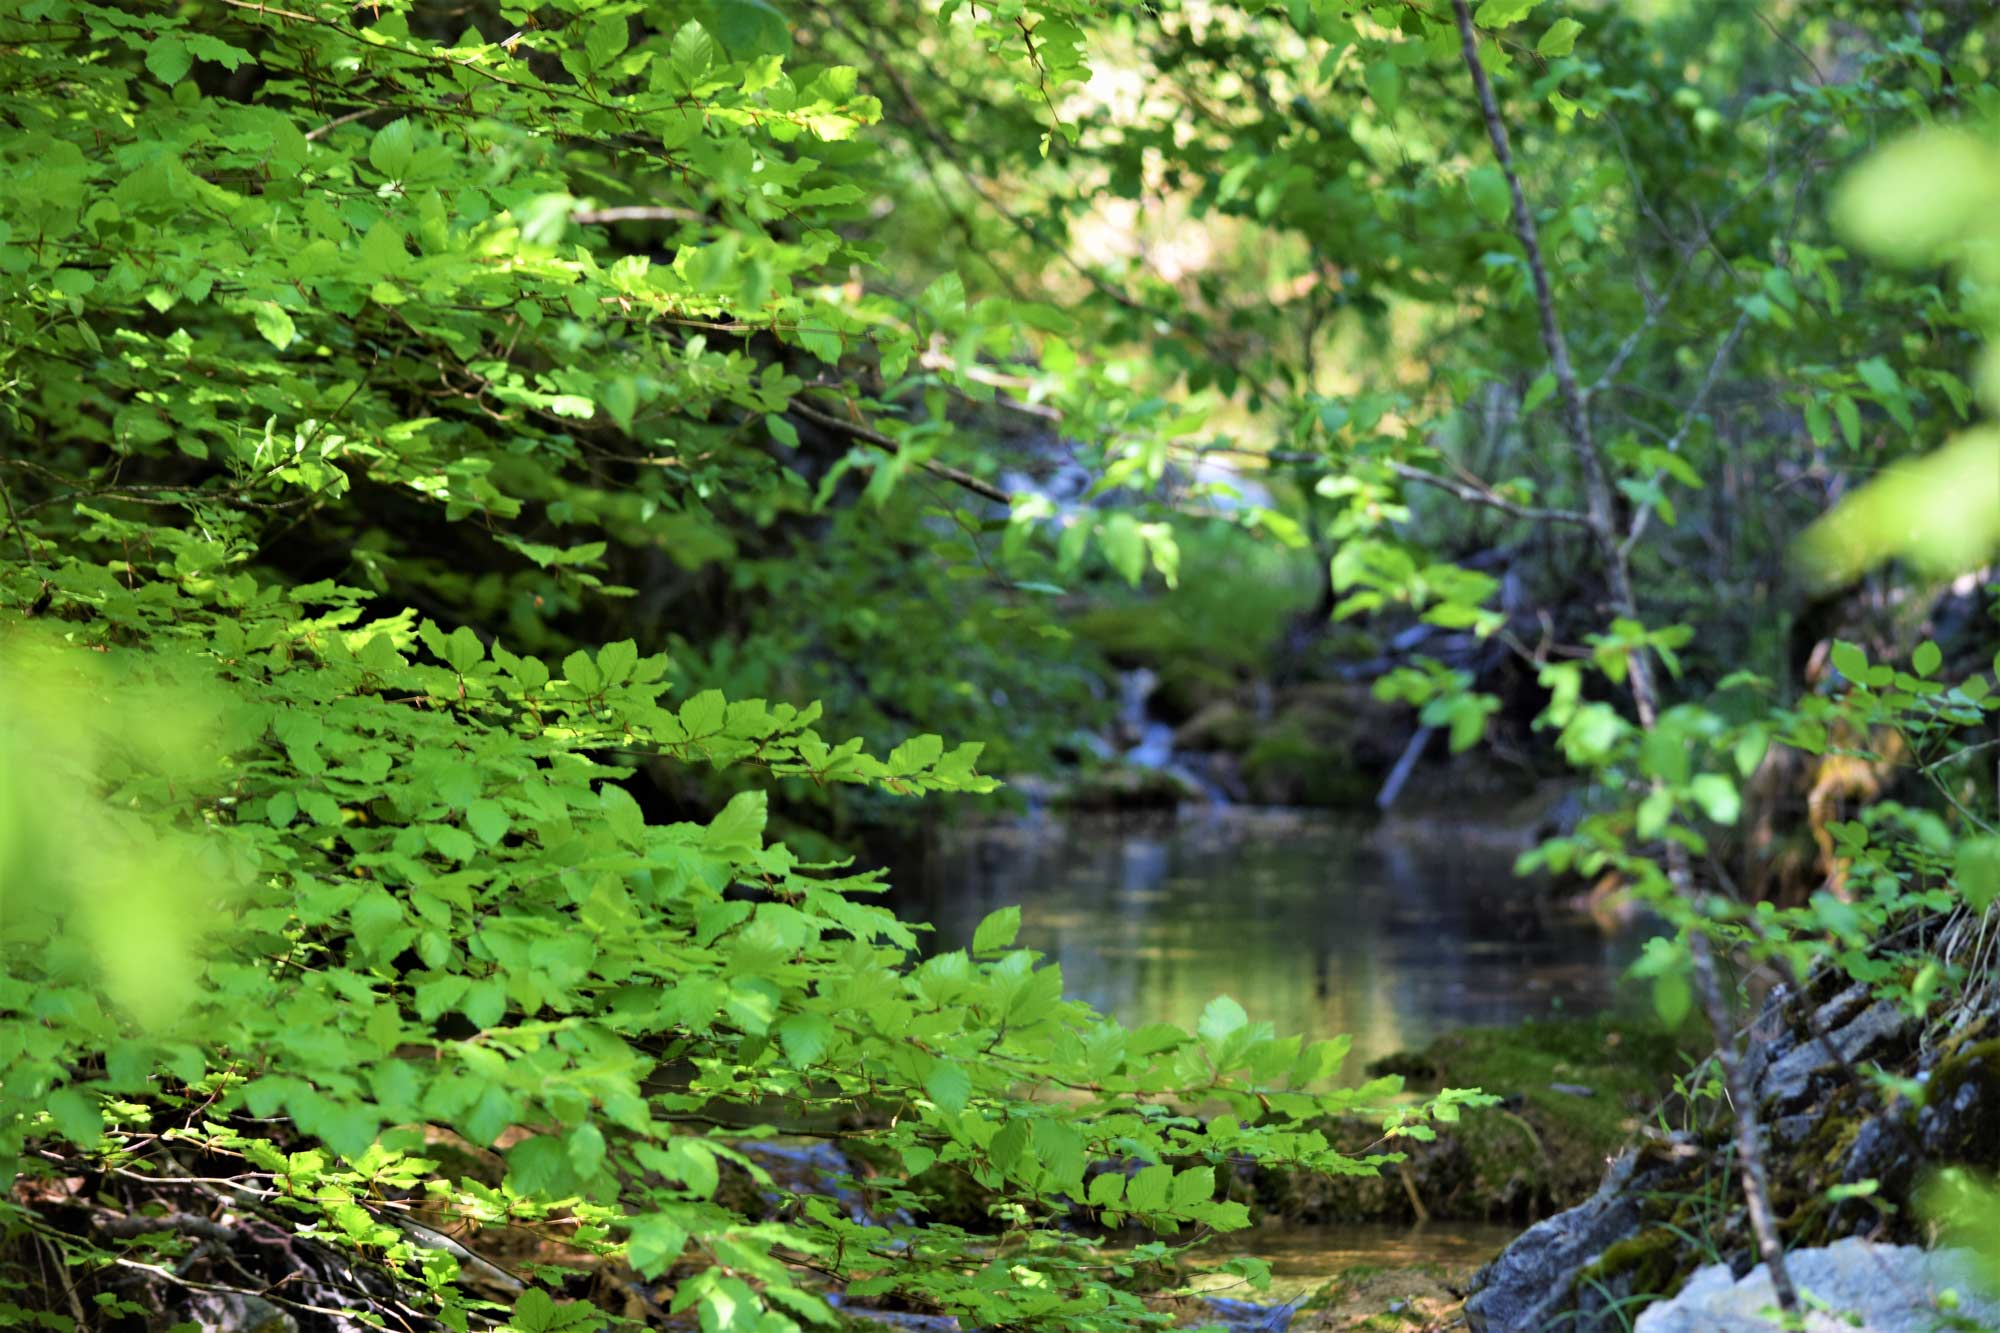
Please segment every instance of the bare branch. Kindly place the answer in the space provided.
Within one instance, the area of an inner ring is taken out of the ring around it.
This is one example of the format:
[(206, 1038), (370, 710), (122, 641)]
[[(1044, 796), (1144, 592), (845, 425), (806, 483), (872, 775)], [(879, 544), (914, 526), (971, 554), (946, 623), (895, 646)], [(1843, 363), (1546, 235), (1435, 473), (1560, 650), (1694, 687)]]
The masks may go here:
[(1445, 477), (1411, 465), (1397, 462), (1391, 464), (1392, 472), (1405, 480), (1439, 489), (1467, 503), (1495, 510), (1519, 519), (1558, 523), (1591, 528), (1591, 517), (1583, 511), (1537, 508), (1520, 505), (1503, 497), (1489, 487)]
[[(795, 399), (787, 410), (821, 426), (874, 446), (892, 454), (901, 453), (900, 444), (892, 438), (868, 427), (821, 411)], [(920, 466), (939, 478), (1000, 504), (1011, 506), (1013, 499), (1011, 493), (971, 474), (934, 460), (920, 460)]]
[[(1749, 314), (1747, 309), (1740, 314), (1717, 347), (1703, 380), (1684, 411), (1680, 425), (1663, 446), (1670, 453), (1677, 453), (1713, 390), (1729, 358), (1749, 323)], [(1629, 531), (1619, 548), (1621, 559), (1627, 560), (1643, 536), (1654, 511), (1652, 505), (1641, 505), (1634, 516)], [(1665, 469), (1654, 472), (1653, 485), (1657, 487), (1665, 478)]]

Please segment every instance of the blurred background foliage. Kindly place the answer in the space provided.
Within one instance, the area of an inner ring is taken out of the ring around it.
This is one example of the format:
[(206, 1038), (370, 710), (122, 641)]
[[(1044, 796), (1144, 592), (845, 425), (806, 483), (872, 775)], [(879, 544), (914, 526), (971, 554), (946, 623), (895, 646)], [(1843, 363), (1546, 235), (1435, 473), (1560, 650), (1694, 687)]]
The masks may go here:
[[(1189, 1033), (1112, 1050), (1008, 946), (1004, 918), (965, 975), (899, 971), (914, 939), (765, 834), (764, 811), (809, 861), (971, 812), (905, 798), (1006, 801), (988, 777), (1116, 766), (1165, 726), (1172, 749), (1217, 754), (1206, 780), (1254, 800), (1367, 806), (1435, 730), (1509, 791), (1571, 768), (1591, 798), (1540, 865), (1657, 890), (1678, 846), (1714, 887), (1741, 863), (1796, 872), (1741, 886), (1793, 915), (1662, 895), (1676, 943), (1650, 955), (1660, 993), (1687, 1007), (1688, 936), (1918, 991), (1865, 946), (1908, 912), (1990, 908), (1955, 848), (1991, 845), (1992, 561), (2000, 504), (1993, 426), (1995, 35), (1983, 0), (1605, 4), (1483, 0), (1471, 22), (1555, 294), (1545, 301), (1446, 5), (1029, 3), (771, 6), (752, 0), (127, 6), (40, 0), (0, 16), (0, 584), (7, 683), (0, 709), (1, 1152), (103, 1153), (101, 1105), (153, 1109), (274, 1181), (273, 1145), (361, 1160), (389, 1126), (446, 1122), (481, 1148), (528, 1121), (485, 1219), (541, 1223), (556, 1200), (591, 1197), (592, 1243), (657, 1277), (691, 1238), (790, 1292), (753, 1220), (713, 1208), (714, 1157), (681, 1143), (669, 1183), (623, 1196), (668, 1115), (792, 1095), (860, 1115), (887, 1089), (928, 1109), (893, 1142), (911, 1176), (949, 1152), (1046, 1221), (1085, 1157), (1130, 1130), (1158, 1157), (1241, 1147), (1011, 1099), (1045, 1046), (1077, 1082), (1196, 1087), (1224, 1052), (1249, 1083), (1313, 1082), (1329, 1070), (1224, 1006)], [(1046, 1227), (1052, 1304), (954, 1268), (963, 1237), (904, 1294), (995, 1324), (1126, 1327), (1144, 1319)], [(744, 1329), (784, 1318), (719, 1264), (688, 1288)], [(668, 955), (691, 1008), (628, 1009)], [(350, 1214), (353, 1249), (449, 1281)], [(934, 1053), (920, 1003), (959, 1004), (979, 1010)], [(1161, 1225), (1215, 1219), (1195, 1166)], [(1282, 1157), (1316, 1093), (1281, 1125), (1225, 1126)], [(1579, 371), (1574, 397), (1550, 369), (1551, 302)], [(1667, 664), (1657, 718), (1629, 689), (1647, 660)], [(828, 1016), (878, 1008), (906, 1030), (847, 1033)], [(803, 1254), (838, 1248), (838, 1217), (785, 1236)], [(1009, 1117), (1042, 1137), (988, 1154)], [(708, 1082), (647, 1085), (656, 1063)]]

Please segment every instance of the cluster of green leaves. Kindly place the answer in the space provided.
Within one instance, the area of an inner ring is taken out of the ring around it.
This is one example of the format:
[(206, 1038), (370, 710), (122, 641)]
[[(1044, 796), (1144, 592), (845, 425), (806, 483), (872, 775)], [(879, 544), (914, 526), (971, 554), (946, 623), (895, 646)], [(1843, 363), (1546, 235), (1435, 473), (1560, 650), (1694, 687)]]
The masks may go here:
[[(825, 1280), (1001, 1327), (1111, 1330), (1160, 1322), (1063, 1223), (1077, 1214), (1169, 1233), (1243, 1226), (1215, 1173), (1240, 1160), (1359, 1172), (1382, 1160), (1327, 1141), (1325, 1118), (1387, 1101), (1394, 1083), (1326, 1092), (1345, 1047), (1281, 1037), (1221, 1000), (1194, 1031), (1123, 1027), (1063, 998), (1060, 973), (1012, 945), (1017, 916), (996, 913), (966, 951), (914, 963), (918, 934), (873, 900), (882, 884), (769, 839), (767, 790), (870, 791), (884, 799), (991, 790), (976, 743), (948, 748), (924, 723), (991, 717), (992, 644), (1050, 628), (1033, 576), (1101, 554), (1121, 577), (1174, 568), (1173, 532), (1156, 518), (1024, 504), (975, 615), (949, 589), (1006, 514), (940, 506), (934, 490), (998, 473), (961, 439), (961, 415), (1042, 374), (1019, 330), (1066, 324), (1043, 303), (967, 299), (956, 277), (907, 297), (883, 281), (869, 228), (879, 106), (852, 65), (824, 63), (761, 4), (564, 0), (531, 13), (502, 5), (446, 32), (420, 4), (134, 6), (35, 0), (1, 17), (0, 412), (0, 674), (0, 1177), (162, 1180), (160, 1198), (228, 1176), (228, 1199), (401, 1279), (406, 1299), (452, 1327), (550, 1328), (598, 1318), (528, 1290), (509, 1312), (471, 1282), (463, 1254), (412, 1238), (410, 1210), (486, 1225), (564, 1224), (567, 1254), (628, 1269), (710, 1330), (781, 1330), (830, 1319)], [(903, 1165), (883, 1191), (909, 1221), (859, 1221), (817, 1193), (781, 1185), (736, 1144), (761, 1121), (842, 1129)], [(1080, 75), (1081, 27), (1048, 13), (1025, 26), (982, 15), (973, 37), (1051, 98)], [(1188, 429), (1172, 404), (1080, 369), (1065, 388), (1136, 442)], [(887, 674), (839, 697), (844, 713), (896, 705), (893, 749), (824, 738), (812, 688), (837, 671)], [(74, 1253), (79, 1272), (132, 1259), (36, 1216), (32, 1191), (0, 1195), (6, 1226)], [(939, 1190), (969, 1184), (993, 1198), (993, 1236), (930, 1222)], [(735, 794), (717, 811), (675, 821), (675, 776), (702, 770)], [(504, 1153), (497, 1184), (439, 1166), (438, 1135)], [(750, 605), (760, 647), (737, 652), (691, 611)], [(1388, 1112), (1385, 1138), (1421, 1136), (1474, 1095)], [(728, 1167), (780, 1199), (751, 1205), (720, 1190)], [(986, 652), (985, 675), (945, 665), (959, 645)], [(942, 552), (946, 565), (898, 586), (902, 566)], [(1112, 478), (1160, 480), (1158, 451)], [(179, 1255), (167, 1226), (140, 1253)], [(218, 1174), (172, 1171), (183, 1152)]]

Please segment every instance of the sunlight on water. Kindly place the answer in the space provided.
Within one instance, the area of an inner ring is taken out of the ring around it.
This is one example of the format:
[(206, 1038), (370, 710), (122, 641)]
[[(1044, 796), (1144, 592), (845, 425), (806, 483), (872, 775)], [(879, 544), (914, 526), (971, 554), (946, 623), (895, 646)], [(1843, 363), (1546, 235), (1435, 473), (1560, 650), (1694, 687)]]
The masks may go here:
[(1203, 1251), (1203, 1261), (1215, 1261), (1237, 1254), (1259, 1256), (1270, 1264), (1272, 1281), (1268, 1291), (1258, 1293), (1224, 1275), (1197, 1282), (1198, 1288), (1265, 1304), (1281, 1304), (1304, 1300), (1332, 1278), (1363, 1268), (1392, 1269), (1437, 1266), (1456, 1276), (1486, 1264), (1519, 1234), (1519, 1227), (1482, 1223), (1434, 1223), (1415, 1225), (1357, 1223), (1330, 1225), (1293, 1225), (1260, 1227), (1214, 1239)]
[(958, 836), (925, 869), (926, 901), (904, 906), (938, 925), (938, 948), (962, 947), (986, 912), (1013, 902), (1024, 907), (1019, 942), (1061, 963), (1068, 992), (1132, 1024), (1163, 1020), (1191, 1026), (1209, 999), (1227, 992), (1284, 1034), (1355, 1037), (1346, 1077), (1358, 1080), (1367, 1061), (1421, 1044), (1450, 1028), (1605, 1009), (1617, 999), (1618, 977), (1639, 946), (1635, 936), (1608, 937), (1584, 917), (1538, 905), (1533, 888), (1511, 875), (1512, 849), (1490, 829), (1455, 829), (1434, 821), (1397, 827), (1292, 812), (1232, 810), (1178, 820), (1095, 817), (975, 830)]

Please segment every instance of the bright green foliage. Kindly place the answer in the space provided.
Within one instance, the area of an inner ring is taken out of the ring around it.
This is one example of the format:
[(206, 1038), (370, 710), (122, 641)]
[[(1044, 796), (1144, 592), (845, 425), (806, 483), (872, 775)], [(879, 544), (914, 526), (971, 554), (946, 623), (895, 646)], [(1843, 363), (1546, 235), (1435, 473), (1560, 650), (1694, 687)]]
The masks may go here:
[[(761, 5), (577, 4), (436, 32), (427, 6), (228, 3), (179, 11), (45, 0), (1, 18), (0, 404), (10, 447), (0, 459), (0, 885), (0, 1179), (63, 1173), (80, 1157), (144, 1177), (186, 1153), (405, 1283), (405, 1297), (456, 1328), (493, 1314), (453, 1251), (424, 1244), (399, 1220), (412, 1199), (455, 1219), (524, 1226), (568, 1218), (571, 1253), (619, 1260), (712, 1330), (779, 1330), (830, 1318), (812, 1272), (998, 1328), (1118, 1329), (1155, 1321), (1057, 1221), (1072, 1209), (1166, 1233), (1243, 1226), (1245, 1207), (1217, 1199), (1217, 1169), (1244, 1157), (1328, 1171), (1369, 1171), (1314, 1124), (1386, 1099), (1394, 1083), (1326, 1093), (1344, 1046), (1285, 1039), (1219, 1000), (1195, 1032), (1123, 1028), (1063, 998), (1060, 973), (1011, 945), (1016, 916), (989, 921), (976, 950), (911, 962), (917, 934), (871, 900), (879, 879), (802, 859), (767, 833), (767, 789), (986, 792), (979, 747), (912, 733), (886, 752), (820, 735), (820, 707), (758, 697), (719, 648), (687, 668), (596, 627), (623, 624), (654, 641), (695, 628), (609, 612), (621, 578), (724, 565), (775, 600), (824, 597), (823, 628), (872, 613), (852, 586), (870, 524), (938, 550), (919, 497), (955, 474), (927, 469), (1027, 325), (1060, 323), (1052, 310), (971, 302), (953, 277), (910, 299), (843, 286), (873, 268), (865, 139), (880, 110), (853, 68), (794, 56), (787, 27)], [(1004, 1244), (924, 1221), (932, 1185), (883, 1181), (884, 1228), (772, 1183), (729, 1125), (842, 1120), (909, 1173), (990, 1193)], [(1173, 533), (1155, 518), (1071, 516), (1061, 567), (1095, 545), (1124, 579), (1174, 570)], [(673, 821), (637, 771), (715, 771), (732, 797), (708, 819)], [(1081, 31), (1045, 17), (1028, 57), (1046, 94), (1081, 76)], [(842, 661), (900, 652), (924, 676), (909, 618), (877, 606)], [(505, 1153), (500, 1187), (439, 1168), (424, 1128)], [(600, 1322), (528, 1289), (510, 1316), (523, 1331)], [(745, 1172), (784, 1204), (756, 1217), (718, 1194), (724, 1168)], [(998, 634), (1037, 625), (1032, 591), (983, 605)], [(806, 437), (841, 442), (833, 466), (785, 463)], [(1424, 1112), (1403, 1107), (1384, 1133), (1424, 1134)]]
[[(1514, 547), (1528, 592), (1573, 605), (1525, 656), (1548, 695), (1543, 732), (1614, 799), (1540, 860), (1660, 887), (1665, 842), (1702, 854), (1770, 746), (1856, 746), (1882, 726), (1906, 736), (1944, 807), (1883, 806), (1838, 832), (1863, 895), (1779, 916), (1661, 897), (1677, 926), (1806, 960), (1821, 952), (1891, 989), (1868, 934), (1912, 907), (1991, 906), (1996, 873), (1964, 746), (1995, 706), (1990, 682), (1917, 648), (1908, 673), (1841, 650), (1842, 692), (1740, 708), (1702, 687), (1747, 662), (1754, 687), (1787, 668), (1760, 602), (1820, 502), (1798, 481), (1920, 457), (1834, 519), (1837, 574), (1901, 552), (1962, 566), (1992, 535), (1974, 480), (1992, 431), (1959, 434), (1991, 380), (1964, 363), (1992, 314), (1991, 186), (1968, 176), (1900, 231), (1881, 201), (1942, 164), (1991, 162), (1991, 141), (1958, 129), (1897, 149), (1839, 198), (1854, 238), (1912, 262), (1957, 261), (1958, 286), (1864, 263), (1827, 224), (1831, 162), (1928, 122), (1993, 109), (1991, 40), (1948, 15), (1834, 1), (1783, 14), (1800, 40), (1767, 42), (1753, 13), (1483, 0), (1474, 15), (1586, 392), (1638, 597), (1608, 614), (1575, 538), (1588, 497), (1503, 171), (1489, 151), (1449, 6), (965, 4), (772, 7), (750, 0), (558, 0), (544, 7), (27, 1), (0, 21), (0, 1112), (0, 1171), (65, 1179), (79, 1158), (142, 1176), (185, 1152), (228, 1169), (405, 1286), (450, 1326), (579, 1327), (598, 1317), (531, 1289), (503, 1306), (397, 1220), (410, 1199), (483, 1224), (549, 1224), (717, 1331), (825, 1323), (824, 1277), (993, 1327), (1109, 1330), (1156, 1322), (1063, 1216), (1176, 1232), (1244, 1223), (1217, 1183), (1239, 1157), (1328, 1172), (1370, 1170), (1316, 1126), (1394, 1090), (1322, 1091), (1345, 1047), (1283, 1039), (1224, 999), (1191, 1032), (1118, 1026), (1074, 1003), (997, 913), (965, 952), (913, 962), (917, 933), (873, 902), (879, 879), (803, 859), (769, 831), (773, 808), (990, 790), (975, 734), (1031, 756), (1087, 690), (1053, 596), (1093, 578), (1178, 580), (1186, 511), (1322, 557), (1334, 610), (1499, 637), (1517, 590), (1465, 553)], [(903, 1171), (873, 1181), (887, 1228), (773, 1180), (736, 1142), (762, 1121), (851, 1136)], [(1496, 710), (1469, 671), (1422, 660), (1379, 686), (1468, 749)], [(1102, 504), (1065, 504), (1002, 479), (1073, 452)], [(442, 1168), (423, 1126), (505, 1154), (499, 1186)], [(973, 1236), (926, 1218), (947, 1186), (991, 1199), (995, 1236)], [(1665, 1010), (1687, 1007), (1683, 947), (1665, 942), (1645, 962)], [(1386, 1135), (1423, 1138), (1476, 1093), (1386, 1112)], [(1647, 659), (1676, 683), (1655, 719), (1617, 702)], [(1214, 455), (1268, 470), (1268, 505), (1197, 471)], [(723, 1189), (742, 1175), (777, 1198), (767, 1215)]]

